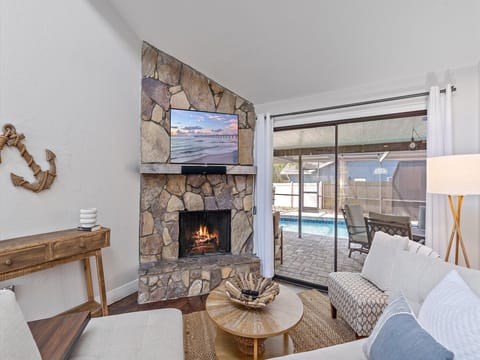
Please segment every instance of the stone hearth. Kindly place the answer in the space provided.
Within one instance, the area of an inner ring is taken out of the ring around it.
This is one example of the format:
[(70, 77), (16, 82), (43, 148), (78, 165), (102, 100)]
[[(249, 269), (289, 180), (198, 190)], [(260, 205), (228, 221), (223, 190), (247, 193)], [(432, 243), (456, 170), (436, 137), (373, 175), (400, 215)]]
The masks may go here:
[(165, 261), (147, 264), (140, 266), (139, 281), (139, 294), (138, 303), (144, 303), (162, 300), (191, 296), (208, 293), (213, 289), (220, 284), (221, 281), (231, 277), (237, 272), (252, 272), (259, 273), (260, 267), (260, 262), (258, 258), (250, 256), (240, 255), (206, 255), (206, 256), (186, 258), (179, 259), (175, 261)]
[[(140, 235), (139, 242), (139, 303), (197, 295), (207, 293), (224, 279), (233, 276), (236, 272), (259, 271), (259, 259), (253, 255), (253, 192), (254, 176), (251, 172), (241, 174), (242, 166), (251, 168), (253, 163), (253, 143), (255, 124), (255, 114), (253, 104), (218, 84), (197, 71), (144, 42), (142, 53), (142, 96), (141, 155), (142, 165), (170, 164), (170, 108), (238, 114), (239, 142), (239, 164), (235, 168), (236, 174), (186, 175), (164, 173), (141, 173)], [(231, 210), (231, 254), (201, 255), (189, 258), (179, 258), (179, 211)]]

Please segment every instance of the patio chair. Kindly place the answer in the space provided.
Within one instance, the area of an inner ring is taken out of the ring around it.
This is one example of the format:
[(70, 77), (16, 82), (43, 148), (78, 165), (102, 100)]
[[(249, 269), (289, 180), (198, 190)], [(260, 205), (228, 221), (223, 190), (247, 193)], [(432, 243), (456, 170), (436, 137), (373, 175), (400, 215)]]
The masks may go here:
[[(371, 243), (367, 234), (367, 229), (365, 225), (362, 208), (358, 205), (349, 204), (345, 204), (344, 208), (341, 209), (344, 217), (347, 228), (348, 234), (348, 240), (349, 256), (350, 258), (353, 251), (357, 251), (361, 253), (368, 253)], [(353, 244), (361, 245), (358, 247), (352, 247), (352, 243)]]
[(274, 259), (275, 261), (279, 260), (281, 265), (282, 263), (283, 265), (283, 229), (280, 225), (280, 212), (277, 211), (273, 213), (274, 243)]
[(365, 218), (365, 225), (367, 230), (367, 234), (370, 242), (370, 244), (374, 237), (376, 231), (382, 231), (390, 235), (398, 235), (406, 237), (412, 240), (412, 232), (410, 218), (409, 216), (402, 216), (390, 215), (382, 214), (374, 212), (369, 212), (369, 216)]

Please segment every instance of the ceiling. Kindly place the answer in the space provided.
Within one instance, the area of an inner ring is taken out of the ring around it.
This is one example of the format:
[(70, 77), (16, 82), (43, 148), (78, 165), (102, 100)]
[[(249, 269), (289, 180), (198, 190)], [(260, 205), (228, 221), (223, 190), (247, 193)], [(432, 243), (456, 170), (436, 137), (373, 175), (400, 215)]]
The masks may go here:
[(476, 0), (335, 0), (304, 0), (300, 1), (262, 0), (225, 1), (217, 0), (173, 0), (169, 1), (149, 0), (109, 0), (139, 37), (202, 72), (226, 87), (257, 104), (372, 83), (424, 75), (429, 72), (456, 68), (477, 63), (480, 59), (480, 1)]

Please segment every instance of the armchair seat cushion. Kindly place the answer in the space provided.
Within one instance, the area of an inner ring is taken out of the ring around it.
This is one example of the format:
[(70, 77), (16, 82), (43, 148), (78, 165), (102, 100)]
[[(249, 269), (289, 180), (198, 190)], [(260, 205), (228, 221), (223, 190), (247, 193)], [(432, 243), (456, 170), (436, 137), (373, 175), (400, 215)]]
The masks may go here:
[(352, 328), (358, 336), (369, 336), (382, 312), (387, 305), (388, 295), (383, 292), (370, 282), (362, 277), (360, 273), (344, 272), (335, 272), (329, 274), (328, 281), (328, 291), (331, 304), (335, 307), (342, 317)]

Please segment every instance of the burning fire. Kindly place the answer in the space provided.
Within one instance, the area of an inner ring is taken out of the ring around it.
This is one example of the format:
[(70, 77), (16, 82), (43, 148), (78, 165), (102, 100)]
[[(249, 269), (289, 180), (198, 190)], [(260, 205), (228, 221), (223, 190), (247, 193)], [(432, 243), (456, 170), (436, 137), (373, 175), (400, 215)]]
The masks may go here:
[(198, 230), (193, 233), (192, 238), (194, 245), (192, 250), (196, 252), (202, 252), (215, 251), (219, 246), (219, 236), (216, 231), (210, 232), (207, 226), (201, 225)]

